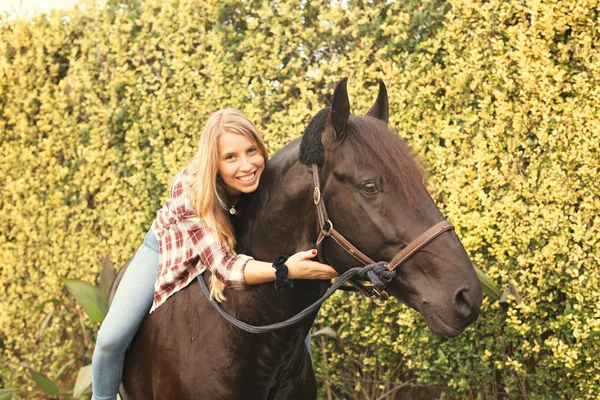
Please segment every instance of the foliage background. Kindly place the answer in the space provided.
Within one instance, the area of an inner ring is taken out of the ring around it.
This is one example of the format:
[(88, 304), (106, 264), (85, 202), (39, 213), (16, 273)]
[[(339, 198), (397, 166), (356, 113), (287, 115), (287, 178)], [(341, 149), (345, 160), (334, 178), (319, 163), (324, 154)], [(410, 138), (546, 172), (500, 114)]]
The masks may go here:
[[(596, 399), (600, 394), (600, 291), (599, 208), (600, 78), (598, 1), (500, 0), (346, 1), (263, 1), (111, 0), (103, 8), (90, 4), (28, 20), (0, 18), (0, 246), (0, 387), (20, 387), (22, 397), (37, 396), (22, 361), (68, 387), (93, 344), (81, 341), (82, 329), (92, 335), (97, 327), (89, 319), (80, 325), (61, 279), (67, 277), (95, 282), (105, 253), (119, 266), (133, 253), (165, 197), (170, 178), (192, 157), (202, 125), (212, 111), (227, 106), (239, 107), (256, 122), (273, 152), (300, 134), (311, 116), (330, 101), (334, 82), (347, 75), (353, 112), (365, 112), (375, 97), (376, 78), (384, 79), (389, 89), (391, 123), (425, 161), (433, 197), (456, 227), (470, 256), (502, 287), (512, 281), (524, 299), (504, 307), (485, 298), (480, 320), (457, 339), (445, 340), (432, 334), (418, 315), (398, 304), (383, 312), (357, 298), (338, 296), (324, 306), (318, 323), (338, 329), (338, 340), (319, 340), (314, 362), (326, 397), (374, 398), (402, 381), (435, 387), (444, 398)], [(42, 333), (38, 327), (50, 315)]]

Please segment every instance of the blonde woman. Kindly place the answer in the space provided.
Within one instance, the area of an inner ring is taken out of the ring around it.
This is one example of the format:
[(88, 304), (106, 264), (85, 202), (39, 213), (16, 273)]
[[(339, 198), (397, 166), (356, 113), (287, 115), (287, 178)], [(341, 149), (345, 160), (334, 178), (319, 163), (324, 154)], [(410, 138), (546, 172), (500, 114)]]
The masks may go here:
[[(268, 159), (266, 148), (253, 123), (239, 111), (234, 109), (224, 109), (212, 114), (202, 133), (198, 150), (192, 162), (175, 176), (170, 188), (169, 198), (159, 211), (143, 243), (137, 251), (121, 281), (109, 311), (99, 331), (92, 362), (93, 388), (93, 400), (115, 399), (121, 382), (125, 351), (146, 314), (153, 311), (207, 269), (211, 271), (211, 296), (219, 300), (224, 300), (223, 291), (225, 287), (238, 290), (246, 289), (250, 286), (277, 280), (272, 263), (259, 261), (234, 252), (236, 241), (231, 219), (235, 218), (237, 204), (243, 196), (256, 190)], [(316, 256), (316, 249), (295, 253), (285, 263), (288, 268), (288, 279), (330, 279), (338, 275), (331, 267), (311, 260)]]

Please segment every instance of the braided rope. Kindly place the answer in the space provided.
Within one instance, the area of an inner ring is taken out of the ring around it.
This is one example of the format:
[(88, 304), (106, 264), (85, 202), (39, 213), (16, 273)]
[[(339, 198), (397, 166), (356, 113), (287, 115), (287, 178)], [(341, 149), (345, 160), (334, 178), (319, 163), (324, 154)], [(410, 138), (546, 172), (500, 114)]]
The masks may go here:
[(221, 307), (215, 300), (210, 298), (209, 290), (201, 274), (197, 278), (206, 297), (214, 308), (227, 320), (237, 327), (245, 331), (252, 333), (264, 333), (288, 327), (298, 322), (320, 307), (320, 305), (345, 283), (356, 276), (361, 278), (370, 280), (376, 288), (383, 289), (386, 283), (384, 280), (392, 279), (396, 275), (396, 271), (390, 271), (386, 268), (387, 262), (380, 262), (362, 267), (358, 267), (352, 268), (343, 273), (327, 291), (323, 296), (314, 303), (294, 316), (284, 321), (278, 323), (262, 326), (257, 326), (251, 325), (239, 320), (225, 311)]

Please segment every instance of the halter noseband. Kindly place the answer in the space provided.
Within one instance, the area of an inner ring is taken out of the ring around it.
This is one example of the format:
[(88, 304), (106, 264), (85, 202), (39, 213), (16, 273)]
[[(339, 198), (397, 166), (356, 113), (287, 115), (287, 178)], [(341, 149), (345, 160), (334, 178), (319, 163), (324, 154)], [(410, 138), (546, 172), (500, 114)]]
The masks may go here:
[[(358, 261), (364, 265), (375, 264), (376, 262), (359, 250), (334, 228), (333, 224), (328, 216), (324, 202), (321, 196), (321, 192), (319, 174), (319, 169), (316, 164), (312, 164), (314, 187), (313, 199), (316, 206), (319, 222), (319, 235), (317, 241), (317, 246), (319, 258), (321, 262), (325, 261), (322, 250), (323, 241), (327, 237), (332, 238), (337, 244)], [(446, 231), (453, 230), (454, 226), (446, 220), (438, 223), (423, 233), (402, 250), (387, 264), (386, 268), (391, 271), (395, 270), (409, 258), (431, 241)], [(353, 286), (367, 297), (374, 297), (385, 300), (390, 297), (385, 290), (380, 290), (371, 286), (367, 286), (355, 281), (349, 281)]]

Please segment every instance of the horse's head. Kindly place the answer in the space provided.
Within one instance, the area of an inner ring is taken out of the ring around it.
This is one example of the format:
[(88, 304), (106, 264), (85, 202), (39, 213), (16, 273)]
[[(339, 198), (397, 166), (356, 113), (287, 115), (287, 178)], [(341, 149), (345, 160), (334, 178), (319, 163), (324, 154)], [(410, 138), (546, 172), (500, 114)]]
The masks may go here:
[[(335, 229), (364, 254), (377, 261), (389, 261), (424, 232), (445, 219), (424, 186), (422, 171), (414, 160), (409, 147), (392, 132), (388, 125), (388, 102), (385, 86), (381, 81), (378, 97), (366, 116), (351, 116), (345, 78), (336, 85), (331, 108), (320, 111), (310, 123), (301, 145), (301, 159), (303, 163), (320, 165), (321, 197), (325, 202), (329, 218)], [(445, 336), (455, 336), (477, 319), (482, 301), (481, 286), (467, 253), (452, 229), (433, 239), (398, 267), (396, 277), (388, 284), (387, 291), (421, 313), (432, 330)], [(339, 272), (357, 265), (357, 260), (331, 239), (325, 239), (321, 254)]]

